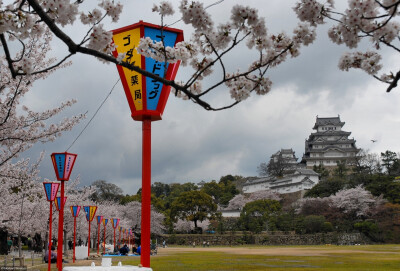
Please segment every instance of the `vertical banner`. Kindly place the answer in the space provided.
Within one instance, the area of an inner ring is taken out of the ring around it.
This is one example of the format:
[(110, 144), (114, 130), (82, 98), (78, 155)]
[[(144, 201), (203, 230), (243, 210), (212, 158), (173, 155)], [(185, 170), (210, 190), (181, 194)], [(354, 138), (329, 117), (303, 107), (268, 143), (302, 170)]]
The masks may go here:
[(97, 224), (101, 224), (103, 219), (103, 216), (97, 216)]
[[(55, 204), (57, 210), (60, 211), (61, 209), (61, 205), (62, 207), (61, 202), (61, 197), (56, 197)], [(68, 197), (64, 197), (64, 207), (67, 199), (67, 198)]]
[(43, 183), (46, 195), (47, 201), (54, 201), (56, 197), (59, 187), (59, 183), (47, 182), (45, 182)]
[(113, 228), (116, 229), (118, 226), (120, 219), (113, 218), (112, 220), (113, 224)]
[(86, 217), (87, 221), (92, 221), (95, 215), (97, 208), (97, 206), (84, 206), (84, 210), (86, 214)]
[(70, 206), (70, 209), (73, 217), (78, 217), (81, 207), (82, 206)]

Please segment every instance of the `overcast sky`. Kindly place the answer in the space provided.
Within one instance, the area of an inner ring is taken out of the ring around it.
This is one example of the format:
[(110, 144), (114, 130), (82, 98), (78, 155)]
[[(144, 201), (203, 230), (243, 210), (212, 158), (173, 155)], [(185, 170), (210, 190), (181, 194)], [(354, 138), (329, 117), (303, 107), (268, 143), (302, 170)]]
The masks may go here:
[[(387, 87), (361, 71), (355, 70), (348, 72), (341, 71), (336, 67), (341, 54), (350, 49), (330, 43), (326, 33), (329, 25), (325, 25), (318, 31), (317, 42), (303, 49), (300, 56), (287, 62), (267, 74), (273, 82), (272, 92), (264, 96), (254, 95), (234, 108), (219, 112), (208, 112), (193, 103), (170, 96), (162, 120), (152, 123), (152, 182), (195, 182), (216, 180), (225, 175), (257, 176), (257, 165), (268, 160), (270, 156), (281, 148), (292, 148), (300, 160), (304, 152), (304, 142), (311, 132), (317, 116), (324, 117), (339, 116), (346, 123), (343, 129), (352, 133), (358, 147), (377, 153), (387, 150), (400, 151), (400, 116), (398, 109), (400, 103), (399, 88), (388, 94), (384, 91)], [(80, 175), (82, 185), (89, 185), (96, 180), (105, 180), (119, 186), (128, 194), (136, 193), (141, 186), (141, 146), (142, 139), (141, 122), (133, 121), (120, 81), (106, 102), (92, 122), (69, 151), (79, 154), (71, 177)], [(76, 98), (79, 102), (60, 117), (88, 111), (86, 120), (52, 143), (38, 144), (25, 155), (36, 158), (42, 150), (47, 154), (42, 164), (40, 175), (51, 180), (55, 179), (50, 157), (51, 152), (64, 152), (82, 130), (119, 78), (115, 65), (106, 65), (91, 57), (78, 55), (73, 58), (73, 66), (57, 71), (44, 81), (36, 82), (33, 91), (26, 97), (26, 101), (33, 109), (42, 110), (55, 106), (68, 99)], [(229, 11), (236, 2), (258, 8), (260, 16), (265, 17), (269, 33), (284, 31), (290, 34), (298, 22), (292, 8), (296, 1), (262, 0), (225, 1), (208, 9), (214, 19), (223, 22), (229, 18)], [(118, 24), (105, 23), (106, 28), (111, 30), (132, 24), (140, 20), (159, 24), (160, 18), (150, 10), (155, 1), (125, 0), (123, 13)], [(248, 65), (249, 53), (244, 50), (231, 56), (227, 61), (233, 72)], [(226, 89), (222, 88), (208, 98), (211, 104), (229, 104), (231, 100)], [(399, 56), (384, 50), (384, 61), (387, 69), (395, 67), (398, 71)], [(86, 33), (87, 29), (66, 29), (76, 40)], [(192, 34), (191, 29), (179, 21), (173, 27), (183, 29), (186, 40)], [(181, 67), (176, 79), (183, 80), (189, 76), (189, 70)], [(55, 41), (55, 56), (65, 53), (66, 47)], [(176, 21), (179, 17), (177, 12), (175, 17), (166, 19), (167, 24)], [(204, 1), (206, 6), (216, 1)]]

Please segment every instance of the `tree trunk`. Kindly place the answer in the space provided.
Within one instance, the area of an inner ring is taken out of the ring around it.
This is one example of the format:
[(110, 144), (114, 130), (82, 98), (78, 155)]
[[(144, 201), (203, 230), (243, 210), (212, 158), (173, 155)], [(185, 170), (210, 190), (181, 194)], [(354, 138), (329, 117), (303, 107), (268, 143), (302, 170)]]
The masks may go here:
[(0, 255), (8, 255), (8, 246), (7, 242), (8, 238), (8, 234), (7, 230), (3, 229), (0, 229)]
[[(21, 236), (22, 232), (21, 231), (21, 227), (23, 216), (23, 208), (25, 195), (23, 193), (22, 198), (22, 199), (20, 211), (19, 223), (18, 234), (18, 246), (19, 256), (21, 259), (22, 255), (22, 251)], [(20, 262), (22, 263), (21, 260)]]

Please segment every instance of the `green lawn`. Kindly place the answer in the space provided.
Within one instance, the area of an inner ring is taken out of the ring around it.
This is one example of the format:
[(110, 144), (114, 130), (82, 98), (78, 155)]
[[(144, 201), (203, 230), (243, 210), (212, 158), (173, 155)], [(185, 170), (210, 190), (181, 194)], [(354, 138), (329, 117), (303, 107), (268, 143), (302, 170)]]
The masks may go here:
[[(191, 249), (183, 247), (178, 251), (171, 251), (167, 249), (159, 248), (159, 254), (151, 257), (151, 266), (154, 271), (208, 270), (287, 270), (346, 270), (373, 271), (400, 270), (400, 245), (372, 245), (368, 246), (324, 246), (272, 247), (241, 247), (238, 249), (242, 250), (250, 248), (246, 254), (238, 254), (234, 252), (210, 251), (211, 249), (203, 248), (198, 251), (188, 251)], [(120, 260), (123, 265), (138, 265), (140, 262), (140, 257), (113, 257), (113, 265), (117, 265)], [(32, 268), (29, 261), (28, 269), (33, 270), (47, 271), (47, 265), (36, 265)], [(293, 255), (286, 253), (279, 255), (279, 251), (286, 248), (294, 249)], [(264, 255), (259, 251), (266, 248), (270, 251), (278, 251), (277, 255), (268, 255), (268, 251)], [(90, 265), (87, 261), (78, 261), (76, 265)], [(253, 249), (258, 250), (258, 254), (253, 255), (251, 252)], [(56, 270), (55, 265), (53, 265), (52, 270)], [(72, 265), (71, 261), (67, 265)], [(97, 266), (101, 262), (96, 262)]]
[[(354, 253), (338, 254), (333, 254), (326, 256), (274, 256), (229, 254), (220, 252), (204, 252), (188, 253), (156, 257), (151, 257), (151, 266), (155, 271), (170, 270), (176, 271), (185, 270), (287, 270), (356, 270), (365, 271), (369, 270), (373, 271), (396, 270), (400, 270), (400, 256), (399, 251), (382, 255), (358, 253), (355, 249)], [(138, 259), (134, 261), (130, 260), (125, 261), (126, 264), (138, 265), (139, 261)]]

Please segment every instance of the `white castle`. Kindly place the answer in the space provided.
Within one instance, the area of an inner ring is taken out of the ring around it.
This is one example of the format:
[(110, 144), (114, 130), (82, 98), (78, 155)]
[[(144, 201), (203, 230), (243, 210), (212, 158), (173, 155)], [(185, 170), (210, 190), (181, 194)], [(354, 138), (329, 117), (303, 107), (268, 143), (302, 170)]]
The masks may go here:
[(302, 163), (305, 163), (307, 168), (313, 168), (314, 165), (322, 165), (329, 168), (336, 167), (338, 163), (345, 163), (350, 166), (360, 149), (356, 148), (354, 137), (353, 139), (349, 139), (351, 132), (342, 131), (345, 122), (341, 122), (340, 117), (320, 118), (317, 116), (315, 124), (313, 128), (316, 132), (312, 133), (305, 141), (305, 152), (302, 159)]
[(249, 180), (243, 185), (243, 193), (250, 193), (262, 190), (272, 190), (282, 194), (296, 192), (310, 189), (319, 182), (319, 177), (317, 173), (312, 170), (314, 166), (322, 165), (331, 169), (337, 166), (338, 163), (343, 162), (350, 166), (359, 150), (355, 145), (356, 140), (348, 138), (351, 133), (341, 130), (345, 123), (340, 121), (340, 117), (319, 118), (317, 115), (315, 124), (313, 128), (317, 132), (313, 132), (305, 142), (305, 152), (300, 163), (297, 163), (297, 159), (292, 149), (282, 149), (271, 156), (271, 160), (275, 160), (279, 158), (284, 159), (290, 166), (285, 172), (283, 177), (268, 176)]

